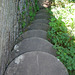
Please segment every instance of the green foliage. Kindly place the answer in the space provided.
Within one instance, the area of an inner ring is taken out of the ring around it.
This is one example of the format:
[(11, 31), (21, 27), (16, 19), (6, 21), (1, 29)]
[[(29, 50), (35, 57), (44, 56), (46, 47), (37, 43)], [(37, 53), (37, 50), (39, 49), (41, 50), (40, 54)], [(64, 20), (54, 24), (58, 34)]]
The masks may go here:
[(23, 5), (23, 8), (21, 9), (23, 9), (21, 14), (19, 15), (21, 15), (18, 21), (19, 23), (22, 27), (22, 29), (26, 26), (25, 17), (26, 13), (25, 9), (25, 5)]
[[(30, 21), (34, 20), (35, 15), (36, 13), (39, 9), (38, 4), (38, 0), (35, 0), (35, 5), (33, 5), (33, 4), (30, 0), (28, 3), (28, 0), (24, 1), (26, 2), (26, 6), (29, 5), (29, 13), (28, 11), (29, 15), (26, 15), (26, 13), (25, 8), (26, 8), (24, 4), (22, 8), (22, 13), (20, 13), (20, 16), (18, 20), (19, 23), (22, 27), (22, 29), (25, 28), (26, 24), (26, 20), (25, 16), (28, 17), (26, 16), (30, 16)], [(18, 11), (20, 11), (20, 7), (18, 5)]]
[(29, 14), (31, 22), (33, 19), (34, 21), (35, 12), (33, 11), (33, 7), (31, 6), (29, 6)]
[[(75, 35), (70, 32), (74, 32), (72, 31), (75, 27), (74, 26), (74, 17), (71, 15), (74, 15), (74, 9), (75, 11), (74, 7), (73, 10), (71, 6), (68, 6), (64, 8), (60, 8), (60, 10), (58, 6), (58, 8), (56, 7), (52, 7), (52, 9), (49, 9), (48, 12), (50, 13), (51, 17), (49, 24), (50, 28), (48, 31), (48, 35), (46, 36), (48, 36), (48, 40), (52, 43), (53, 43), (54, 47), (53, 48), (57, 49), (57, 56), (58, 54), (57, 58), (60, 59), (61, 63), (62, 61), (64, 65), (65, 65), (69, 72), (69, 75), (75, 75)], [(68, 29), (69, 26), (72, 30), (71, 31), (69, 30)], [(69, 19), (69, 14), (71, 16)]]
[(35, 10), (38, 11), (39, 10), (38, 1), (39, 0), (35, 0)]
[(23, 5), (23, 9), (25, 9), (25, 5)]
[(70, 2), (75, 2), (75, 0), (67, 0)]
[(20, 32), (20, 35), (24, 34), (22, 33), (24, 32)]
[(22, 23), (22, 27), (23, 29), (26, 25), (25, 21), (23, 21)]
[(26, 5), (28, 5), (28, 0), (26, 0)]
[(17, 8), (19, 12), (20, 8), (20, 7), (18, 6)]
[(35, 4), (32, 8), (31, 2), (30, 1), (29, 10), (29, 14), (31, 22), (33, 20), (34, 20), (35, 15), (38, 10), (39, 10), (38, 1), (39, 0), (35, 0)]
[(25, 5), (24, 4), (23, 9), (21, 16), (21, 23), (23, 29), (26, 25), (25, 18), (26, 13), (25, 9)]

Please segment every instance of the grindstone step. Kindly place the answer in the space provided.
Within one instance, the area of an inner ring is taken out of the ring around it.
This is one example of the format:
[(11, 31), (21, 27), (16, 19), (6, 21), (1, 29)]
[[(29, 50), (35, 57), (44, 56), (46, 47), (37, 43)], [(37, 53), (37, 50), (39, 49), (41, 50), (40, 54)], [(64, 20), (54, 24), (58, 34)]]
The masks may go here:
[(49, 13), (47, 12), (37, 12), (36, 15), (39, 14), (45, 14), (49, 15)]
[(41, 51), (49, 53), (55, 55), (53, 56), (58, 56), (56, 54), (56, 50), (53, 49), (53, 45), (51, 43), (44, 39), (37, 37), (33, 37), (25, 39), (16, 45), (15, 45), (14, 49), (10, 54), (9, 59), (9, 63), (11, 61), (16, 57), (24, 53), (34, 51)]
[(49, 20), (45, 19), (37, 19), (33, 21), (32, 24), (35, 23), (44, 23), (48, 24), (49, 22)]
[(7, 64), (8, 66), (5, 72), (5, 75), (68, 75), (68, 73), (65, 67), (61, 62), (59, 62), (61, 61), (54, 56), (58, 56), (56, 54), (56, 50), (53, 49), (53, 45), (49, 42), (46, 40), (44, 40), (48, 38), (46, 38), (47, 32), (45, 31), (47, 31), (49, 27), (48, 22), (49, 24), (49, 19), (48, 21), (49, 16), (46, 14), (48, 13), (46, 9), (40, 9), (42, 10), (38, 11), (36, 16), (35, 17), (36, 21), (35, 19), (30, 26), (27, 27), (28, 31), (23, 34), (21, 34), (23, 35), (19, 38), (23, 40), (22, 41), (16, 45), (15, 45), (14, 49), (10, 54), (8, 60), (8, 64)]
[(25, 53), (19, 56), (12, 61), (9, 65), (5, 73), (5, 75), (68, 75), (68, 73), (66, 69), (63, 64), (58, 60), (60, 59), (58, 59), (52, 55), (44, 52), (37, 51), (35, 50), (36, 51), (32, 52)]
[(39, 14), (45, 14), (49, 15), (49, 13), (45, 12), (37, 12), (36, 15)]
[(18, 39), (19, 40), (23, 41), (21, 40), (32, 37), (39, 37), (45, 39), (47, 39), (47, 32), (43, 30), (30, 30), (26, 32), (21, 35)]
[(42, 9), (37, 12), (38, 13), (44, 13), (42, 12), (48, 13), (46, 9)]
[(35, 17), (35, 19), (49, 19), (50, 18), (49, 15), (43, 13), (43, 15), (41, 12), (39, 15), (38, 13)]
[(48, 13), (42, 12), (44, 13), (37, 13), (36, 16), (39, 15), (45, 15), (49, 16), (49, 13)]
[(47, 31), (49, 27), (49, 25), (44, 23), (33, 23), (35, 24), (31, 24), (31, 25), (27, 27), (27, 30), (35, 30), (33, 29), (38, 30), (43, 30)]

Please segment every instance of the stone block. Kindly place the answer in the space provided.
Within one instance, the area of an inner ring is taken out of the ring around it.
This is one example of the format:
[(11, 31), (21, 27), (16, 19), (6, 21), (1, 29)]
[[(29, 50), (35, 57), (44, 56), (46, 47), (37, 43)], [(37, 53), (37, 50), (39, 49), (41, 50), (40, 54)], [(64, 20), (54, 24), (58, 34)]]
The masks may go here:
[(43, 30), (47, 31), (49, 27), (48, 24), (42, 23), (33, 23), (35, 24), (31, 24), (31, 25), (27, 27), (27, 30), (35, 30), (33, 29), (38, 30)]
[(51, 54), (39, 51), (34, 50), (36, 51), (32, 52), (28, 52), (21, 55), (14, 59), (9, 65), (5, 73), (5, 75), (68, 75), (68, 73), (65, 67), (60, 61), (60, 60), (55, 57), (52, 55)]
[(39, 13), (41, 14), (36, 14), (35, 19), (49, 19), (50, 17), (50, 16), (44, 13)]
[(56, 51), (57, 50), (53, 49), (53, 45), (51, 43), (44, 39), (37, 37), (33, 37), (25, 39), (16, 45), (15, 44), (14, 50), (10, 53), (9, 62), (11, 61), (16, 57), (24, 53), (34, 51), (41, 51), (46, 52), (52, 54), (56, 56)]
[(43, 13), (43, 12), (47, 13), (49, 12), (45, 9), (42, 9), (37, 12), (38, 13)]
[(33, 21), (32, 24), (35, 23), (44, 23), (48, 24), (49, 22), (49, 20), (45, 19), (37, 19)]
[(21, 40), (32, 37), (38, 37), (42, 38), (47, 39), (47, 32), (43, 30), (30, 30), (26, 32), (21, 35), (18, 39), (19, 40)]

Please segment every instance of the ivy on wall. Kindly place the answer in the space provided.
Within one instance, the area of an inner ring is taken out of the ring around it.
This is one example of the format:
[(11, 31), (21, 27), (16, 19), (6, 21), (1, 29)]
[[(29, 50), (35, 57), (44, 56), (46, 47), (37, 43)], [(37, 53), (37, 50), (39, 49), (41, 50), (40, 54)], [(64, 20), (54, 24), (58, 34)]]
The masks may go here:
[[(39, 10), (39, 6), (38, 6), (38, 0), (34, 0), (34, 3), (31, 0), (29, 1), (27, 0), (25, 2), (26, 3), (26, 6), (24, 4), (22, 8), (22, 12), (18, 14), (20, 15), (19, 19), (18, 20), (20, 27), (21, 28), (20, 35), (22, 34), (25, 27), (27, 26), (26, 19), (27, 19), (26, 17), (30, 17), (30, 22), (34, 20), (34, 17), (35, 17), (36, 13)], [(18, 6), (18, 11), (20, 11), (20, 7)], [(26, 13), (28, 13), (27, 15)], [(27, 8), (27, 7), (29, 7)], [(34, 4), (34, 5), (33, 4)], [(26, 9), (26, 10), (25, 10)]]

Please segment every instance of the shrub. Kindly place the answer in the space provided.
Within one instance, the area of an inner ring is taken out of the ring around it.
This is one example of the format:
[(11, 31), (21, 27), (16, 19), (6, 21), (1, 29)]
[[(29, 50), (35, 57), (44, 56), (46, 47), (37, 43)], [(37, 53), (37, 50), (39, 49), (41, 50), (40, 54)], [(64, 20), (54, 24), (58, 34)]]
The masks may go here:
[[(50, 15), (51, 18), (49, 23), (50, 29), (49, 28), (48, 33), (47, 37), (48, 35), (48, 39), (52, 44), (53, 42), (54, 47), (53, 48), (57, 49), (57, 56), (58, 54), (57, 58), (60, 59), (61, 63), (62, 61), (63, 63), (66, 67), (70, 73), (68, 74), (73, 75), (75, 75), (75, 35), (72, 33), (74, 32), (73, 29), (75, 29), (74, 24), (74, 15), (75, 9), (73, 8), (72, 10), (72, 5), (71, 5), (69, 6), (68, 6), (64, 8), (59, 7), (55, 7), (53, 6), (51, 10), (51, 8), (48, 10), (51, 16)], [(66, 15), (71, 15), (71, 17), (70, 18)], [(70, 31), (68, 28), (69, 26), (71, 29)]]

